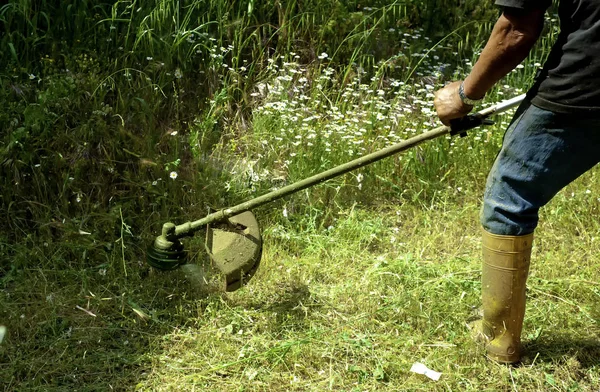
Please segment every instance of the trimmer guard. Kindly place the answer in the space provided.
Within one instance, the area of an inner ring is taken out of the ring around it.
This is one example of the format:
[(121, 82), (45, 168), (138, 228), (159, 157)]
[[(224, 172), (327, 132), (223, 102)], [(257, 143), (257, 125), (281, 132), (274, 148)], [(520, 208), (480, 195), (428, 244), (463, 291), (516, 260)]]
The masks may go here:
[(232, 216), (226, 222), (207, 227), (206, 236), (206, 249), (214, 265), (224, 277), (224, 290), (230, 292), (240, 288), (248, 282), (254, 274), (259, 266), (262, 252), (262, 240), (258, 223), (252, 212), (248, 211)]

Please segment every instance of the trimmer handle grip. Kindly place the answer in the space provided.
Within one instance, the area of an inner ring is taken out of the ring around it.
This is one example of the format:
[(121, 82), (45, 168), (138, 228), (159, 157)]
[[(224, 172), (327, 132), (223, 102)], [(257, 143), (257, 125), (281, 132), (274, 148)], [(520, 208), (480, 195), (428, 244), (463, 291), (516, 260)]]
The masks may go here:
[(451, 128), (450, 135), (452, 136), (459, 135), (463, 137), (467, 135), (466, 131), (477, 127), (483, 125), (491, 125), (495, 123), (486, 117), (475, 114), (473, 115), (468, 115), (458, 119), (450, 120), (450, 127)]

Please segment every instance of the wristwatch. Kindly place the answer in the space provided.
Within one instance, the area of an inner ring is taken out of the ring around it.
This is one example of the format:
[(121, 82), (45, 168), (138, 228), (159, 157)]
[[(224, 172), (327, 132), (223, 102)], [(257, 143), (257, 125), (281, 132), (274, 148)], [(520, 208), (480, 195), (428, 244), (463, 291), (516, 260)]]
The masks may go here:
[(471, 99), (467, 97), (464, 91), (464, 82), (462, 82), (459, 88), (458, 93), (461, 100), (461, 101), (467, 105), (474, 106), (480, 104), (483, 100), (483, 98), (477, 100)]

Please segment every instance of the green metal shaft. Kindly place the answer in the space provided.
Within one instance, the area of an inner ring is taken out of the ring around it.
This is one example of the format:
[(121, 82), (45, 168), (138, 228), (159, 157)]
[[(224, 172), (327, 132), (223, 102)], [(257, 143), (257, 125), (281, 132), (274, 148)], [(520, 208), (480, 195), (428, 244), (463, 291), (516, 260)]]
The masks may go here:
[(356, 159), (345, 164), (341, 165), (279, 189), (237, 205), (224, 209), (220, 210), (194, 222), (187, 222), (176, 227), (175, 231), (176, 235), (184, 235), (196, 230), (204, 226), (258, 207), (336, 177), (351, 171), (370, 164), (413, 147), (425, 141), (430, 140), (449, 133), (451, 128), (446, 126), (442, 126), (420, 135), (378, 151)]
[[(173, 223), (166, 223), (163, 227), (163, 234), (168, 238), (178, 238), (192, 234), (204, 226), (253, 209), (341, 175), (406, 150), (424, 142), (451, 133), (451, 128), (447, 126), (441, 126), (422, 134), (359, 158), (279, 189), (237, 205), (210, 214), (199, 220), (184, 223), (174, 227)], [(517, 105), (523, 100), (524, 96), (519, 96), (478, 112), (473, 115), (485, 118), (493, 114), (507, 110)]]

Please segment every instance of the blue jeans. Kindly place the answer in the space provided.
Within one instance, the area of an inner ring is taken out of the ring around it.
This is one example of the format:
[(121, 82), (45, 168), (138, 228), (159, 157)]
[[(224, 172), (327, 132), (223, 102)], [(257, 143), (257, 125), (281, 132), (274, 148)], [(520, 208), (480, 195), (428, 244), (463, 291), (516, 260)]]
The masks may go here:
[(488, 176), (481, 215), (481, 222), (484, 229), (490, 233), (502, 235), (525, 235), (533, 232), (538, 223), (538, 210), (550, 201), (556, 193), (600, 161), (600, 115), (576, 115), (555, 113), (533, 106), (526, 100), (518, 109), (505, 135), (502, 147)]

